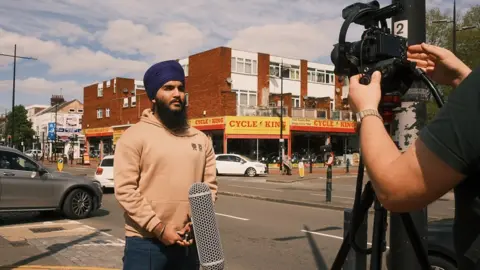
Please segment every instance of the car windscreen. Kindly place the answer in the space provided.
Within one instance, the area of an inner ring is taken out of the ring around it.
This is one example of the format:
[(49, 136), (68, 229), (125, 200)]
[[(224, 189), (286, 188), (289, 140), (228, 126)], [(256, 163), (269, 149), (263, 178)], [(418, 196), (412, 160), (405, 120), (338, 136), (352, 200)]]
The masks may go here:
[(100, 166), (103, 167), (113, 167), (114, 163), (114, 159), (112, 158), (106, 158), (108, 159), (103, 159)]

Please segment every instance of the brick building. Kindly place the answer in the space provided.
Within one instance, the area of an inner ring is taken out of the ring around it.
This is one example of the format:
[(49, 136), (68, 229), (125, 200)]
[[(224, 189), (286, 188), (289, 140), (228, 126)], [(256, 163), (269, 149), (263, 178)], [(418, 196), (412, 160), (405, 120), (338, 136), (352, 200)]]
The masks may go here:
[[(337, 154), (345, 154), (347, 148), (357, 149), (357, 139), (346, 139), (354, 135), (354, 123), (345, 101), (348, 89), (346, 80), (339, 79), (333, 73), (334, 66), (275, 56), (263, 53), (255, 53), (237, 50), (225, 47), (220, 47), (193, 55), (179, 61), (184, 68), (186, 76), (186, 87), (188, 94), (188, 113), (191, 125), (210, 135), (217, 153), (241, 153), (254, 159), (273, 158), (279, 154), (281, 99), (283, 88), (283, 129), (282, 134), (285, 152), (292, 156), (301, 156), (308, 152), (318, 153), (321, 146), (330, 136), (334, 150)], [(124, 78), (115, 78), (108, 81), (84, 87), (84, 132), (91, 149), (102, 149), (106, 153), (112, 152), (112, 146), (124, 130), (138, 121), (142, 111), (152, 106), (145, 93), (142, 81)]]

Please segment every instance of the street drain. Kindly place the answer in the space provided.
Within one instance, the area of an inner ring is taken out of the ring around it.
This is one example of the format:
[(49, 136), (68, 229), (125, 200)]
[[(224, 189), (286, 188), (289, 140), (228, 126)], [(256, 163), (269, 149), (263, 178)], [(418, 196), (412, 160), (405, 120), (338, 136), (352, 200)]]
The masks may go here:
[(29, 246), (29, 244), (26, 240), (23, 240), (19, 241), (10, 241), (10, 245), (14, 247), (20, 247)]
[(62, 227), (47, 227), (45, 228), (30, 228), (30, 230), (34, 233), (43, 233), (48, 232), (61, 231), (65, 229)]

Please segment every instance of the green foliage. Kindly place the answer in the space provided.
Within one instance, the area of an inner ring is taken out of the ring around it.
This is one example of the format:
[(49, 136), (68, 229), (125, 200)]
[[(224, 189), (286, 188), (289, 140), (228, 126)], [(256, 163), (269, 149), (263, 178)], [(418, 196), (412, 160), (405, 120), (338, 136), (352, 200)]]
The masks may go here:
[[(480, 47), (480, 4), (472, 7), (463, 15), (459, 14), (457, 16), (456, 49), (456, 53), (459, 58), (470, 67), (474, 68), (480, 65), (480, 50), (477, 49)], [(426, 17), (426, 41), (427, 43), (442, 47), (452, 50), (453, 35), (452, 10), (442, 13), (438, 8), (427, 10)], [(427, 103), (427, 111), (428, 121), (430, 121), (436, 114), (438, 110), (434, 100), (432, 100)], [(444, 86), (439, 86), (439, 88), (443, 94), (445, 101), (448, 101), (448, 95), (454, 90), (450, 87)], [(441, 20), (445, 20), (451, 23), (434, 23), (434, 21), (439, 21)], [(477, 26), (473, 29), (464, 29), (472, 26)]]
[(12, 128), (12, 124), (14, 127), (14, 131), (15, 131), (14, 135), (13, 142), (17, 149), (21, 149), (21, 142), (23, 142), (25, 146), (31, 145), (34, 139), (33, 138), (35, 132), (32, 128), (32, 122), (28, 120), (27, 115), (27, 111), (23, 105), (18, 105), (14, 107), (13, 116), (13, 122), (12, 119), (12, 112), (8, 113), (7, 118), (7, 129), (6, 133), (11, 136)]

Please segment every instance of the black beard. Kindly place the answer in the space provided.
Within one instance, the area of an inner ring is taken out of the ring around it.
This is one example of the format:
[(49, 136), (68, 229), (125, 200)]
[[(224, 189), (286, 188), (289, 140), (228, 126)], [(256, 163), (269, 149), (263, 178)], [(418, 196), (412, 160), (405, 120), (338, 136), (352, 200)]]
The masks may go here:
[(164, 126), (171, 130), (176, 130), (184, 128), (187, 126), (187, 116), (186, 109), (183, 103), (181, 103), (182, 108), (178, 111), (170, 110), (169, 105), (160, 100), (155, 97), (155, 105), (154, 103), (155, 112)]

